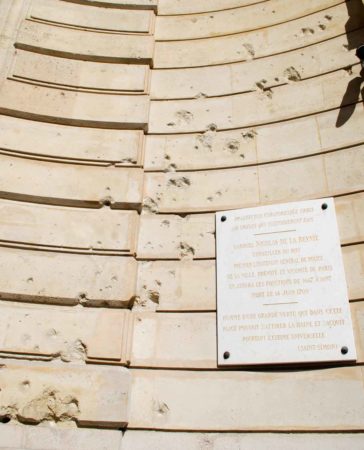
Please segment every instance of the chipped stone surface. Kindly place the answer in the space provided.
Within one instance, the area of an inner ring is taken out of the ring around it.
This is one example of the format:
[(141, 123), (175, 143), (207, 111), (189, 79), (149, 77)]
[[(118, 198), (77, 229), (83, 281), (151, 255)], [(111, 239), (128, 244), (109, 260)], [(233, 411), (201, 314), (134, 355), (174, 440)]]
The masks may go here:
[(45, 360), (57, 359), (67, 362), (84, 363), (99, 360), (110, 363), (127, 364), (130, 359), (130, 334), (132, 330), (133, 318), (129, 310), (118, 310), (98, 308), (66, 307), (39, 305), (24, 305), (20, 303), (2, 302), (0, 304), (0, 312), (2, 319), (2, 324), (0, 328), (0, 356), (10, 358), (15, 354), (19, 354), (21, 358)]
[[(139, 304), (137, 310), (153, 310), (157, 309), (163, 311), (206, 310), (216, 309), (216, 293), (215, 260), (202, 260), (198, 261), (184, 260), (181, 261), (151, 261), (138, 263), (138, 282), (137, 293), (139, 300)], [(154, 293), (154, 297), (158, 295), (158, 304), (150, 305), (150, 293)]]
[(88, 429), (77, 428), (79, 429), (65, 429), (52, 426), (43, 425), (33, 426), (8, 424), (4, 425), (0, 424), (0, 445), (2, 449), (7, 450), (69, 450), (73, 449), (82, 450), (121, 450), (122, 431), (114, 430)]
[[(344, 27), (348, 21), (348, 11), (344, 2), (336, 6), (317, 13), (273, 26), (266, 29), (234, 34), (230, 36), (223, 36), (193, 40), (157, 42), (155, 51), (154, 62), (156, 68), (190, 67), (199, 66), (206, 66), (246, 60), (252, 58), (251, 51), (252, 46), (256, 58), (280, 53), (318, 43), (349, 31), (360, 27), (361, 21), (360, 10), (362, 6), (357, 2), (353, 7), (352, 16), (347, 27)], [(336, 20), (325, 21), (325, 15), (332, 15)], [(325, 23), (327, 27), (323, 30), (319, 27), (320, 21)], [(302, 31), (307, 29), (312, 29), (314, 33)]]
[(52, 303), (73, 305), (80, 303), (88, 305), (119, 307), (127, 307), (131, 304), (135, 294), (136, 274), (137, 270), (136, 261), (131, 257), (84, 255), (37, 251), (2, 247), (0, 253), (0, 298), (41, 303)]
[(0, 386), (1, 390), (0, 407), (0, 417), (6, 417), (18, 422), (30, 424), (38, 424), (43, 422), (72, 423), (80, 425), (113, 428), (120, 428), (128, 423), (128, 407), (130, 383), (130, 374), (128, 370), (120, 367), (86, 366), (67, 365), (58, 363), (45, 365), (33, 362), (2, 360), (0, 368)]
[(137, 258), (142, 259), (191, 259), (210, 258), (214, 256), (215, 238), (215, 219), (214, 215), (208, 214), (202, 215), (193, 215), (183, 218), (173, 215), (141, 215), (138, 241)]

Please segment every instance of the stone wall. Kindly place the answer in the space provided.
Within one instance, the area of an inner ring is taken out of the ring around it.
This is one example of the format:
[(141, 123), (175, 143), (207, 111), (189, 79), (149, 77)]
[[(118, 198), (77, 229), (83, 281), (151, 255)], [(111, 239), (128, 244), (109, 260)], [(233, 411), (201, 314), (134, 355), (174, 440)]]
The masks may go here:
[[(361, 0), (117, 0), (0, 0), (0, 423), (0, 449), (58, 450), (63, 449), (97, 450), (182, 449), (194, 450), (363, 449), (364, 436), (364, 176), (363, 77), (354, 49), (364, 42), (364, 7)], [(357, 365), (278, 370), (221, 370), (216, 366), (215, 211), (314, 198), (334, 196), (358, 355)]]

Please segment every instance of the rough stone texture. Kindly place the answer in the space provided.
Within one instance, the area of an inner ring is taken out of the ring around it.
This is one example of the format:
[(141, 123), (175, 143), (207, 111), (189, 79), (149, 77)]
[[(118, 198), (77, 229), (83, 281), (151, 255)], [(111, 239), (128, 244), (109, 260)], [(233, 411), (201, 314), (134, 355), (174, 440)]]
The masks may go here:
[(74, 252), (125, 254), (133, 254), (135, 250), (135, 232), (137, 227), (138, 215), (136, 211), (123, 211), (115, 210), (105, 207), (100, 210), (62, 207), (51, 206), (5, 200), (0, 200), (0, 241), (3, 245), (30, 248), (38, 248), (52, 250)]
[(7, 417), (24, 423), (37, 424), (44, 422), (67, 422), (85, 426), (94, 426), (110, 428), (120, 428), (128, 422), (128, 408), (130, 384), (131, 378), (128, 370), (120, 367), (106, 367), (100, 366), (88, 367), (74, 366), (57, 363), (52, 365), (37, 364), (33, 362), (2, 360), (0, 368), (0, 385), (1, 389), (0, 408), (0, 417)]
[(189, 429), (200, 430), (252, 431), (277, 430), (314, 431), (319, 429), (332, 431), (347, 430), (362, 430), (364, 418), (363, 370), (360, 366), (319, 370), (274, 372), (230, 372), (142, 370), (132, 370), (133, 381), (129, 427), (136, 428), (183, 430)]
[(197, 433), (145, 431), (131, 430), (127, 430), (123, 438), (122, 445), (123, 450), (145, 450), (145, 444), (148, 443), (148, 450), (168, 450), (172, 448), (175, 450), (251, 450), (311, 450), (314, 448), (322, 450), (346, 450), (349, 448), (352, 450), (362, 450), (363, 434), (339, 434), (335, 433), (331, 434), (277, 434), (261, 433), (257, 434), (239, 433)]
[(44, 360), (59, 359), (65, 362), (72, 362), (81, 363), (101, 360), (108, 363), (129, 364), (131, 337), (134, 317), (129, 310), (117, 310), (98, 308), (68, 307), (37, 305), (24, 305), (20, 303), (0, 302), (0, 310), (2, 321), (0, 328), (0, 357), (12, 357), (19, 354), (23, 358)]
[[(211, 124), (215, 124), (215, 129), (221, 130), (244, 127), (249, 127), (272, 122), (290, 119), (331, 109), (357, 101), (357, 92), (350, 92), (343, 98), (334, 94), (338, 91), (345, 93), (348, 83), (355, 84), (360, 72), (360, 66), (352, 66), (350, 74), (345, 69), (310, 79), (304, 80), (300, 83), (288, 84), (271, 88), (266, 88), (264, 82), (259, 84), (256, 91), (228, 96), (187, 100), (163, 101), (152, 101), (150, 107), (150, 113), (149, 132), (154, 133), (204, 132)], [(292, 103), (292, 97), (297, 100)]]
[(133, 257), (127, 257), (88, 255), (82, 255), (52, 252), (35, 251), (0, 247), (0, 298), (35, 302), (39, 303), (78, 304), (118, 307), (128, 307), (132, 302), (135, 292), (137, 266)]
[(8, 425), (0, 425), (0, 448), (4, 450), (69, 450), (73, 449), (82, 450), (121, 450), (122, 432), (114, 430), (82, 429), (63, 429), (52, 426), (37, 426), (37, 427), (22, 425)]

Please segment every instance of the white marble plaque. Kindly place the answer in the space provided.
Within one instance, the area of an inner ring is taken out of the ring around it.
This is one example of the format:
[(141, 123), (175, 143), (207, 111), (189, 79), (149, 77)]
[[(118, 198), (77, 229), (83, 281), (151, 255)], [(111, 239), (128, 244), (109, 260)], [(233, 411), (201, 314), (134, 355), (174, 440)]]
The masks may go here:
[(249, 365), (349, 361), (356, 360), (355, 346), (334, 203), (333, 199), (329, 198), (222, 212), (216, 214), (217, 258), (218, 365)]

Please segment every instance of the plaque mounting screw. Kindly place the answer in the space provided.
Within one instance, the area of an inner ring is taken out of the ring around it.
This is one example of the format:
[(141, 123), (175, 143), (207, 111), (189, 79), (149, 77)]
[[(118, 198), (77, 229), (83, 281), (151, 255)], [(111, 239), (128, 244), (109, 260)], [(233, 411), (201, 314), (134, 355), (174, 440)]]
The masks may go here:
[(225, 215), (221, 217), (221, 222), (225, 222), (227, 219), (227, 218)]
[(224, 360), (225, 359), (228, 359), (230, 356), (230, 352), (226, 351), (225, 351), (223, 355)]
[(348, 347), (344, 346), (341, 348), (341, 353), (344, 355), (348, 353)]
[(329, 206), (325, 203), (324, 202), (321, 206), (322, 210), (326, 210), (328, 207)]

